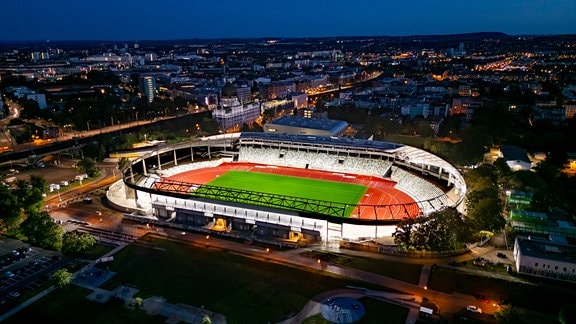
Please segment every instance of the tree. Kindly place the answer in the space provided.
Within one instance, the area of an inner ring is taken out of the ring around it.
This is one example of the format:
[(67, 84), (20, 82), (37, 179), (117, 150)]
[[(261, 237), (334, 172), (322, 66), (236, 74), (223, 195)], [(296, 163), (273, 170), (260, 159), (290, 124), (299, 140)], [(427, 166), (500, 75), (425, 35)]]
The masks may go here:
[(86, 250), (92, 247), (96, 242), (96, 241), (93, 235), (89, 233), (80, 232), (76, 231), (72, 231), (64, 233), (63, 238), (63, 244), (62, 251), (65, 253), (78, 253)]
[(21, 223), (24, 219), (24, 215), (21, 204), (17, 196), (8, 188), (4, 186), (0, 186), (0, 208), (3, 212), (0, 215), (0, 229), (9, 233), (16, 231)]
[(396, 244), (404, 249), (439, 251), (452, 250), (464, 247), (466, 243), (470, 241), (472, 237), (470, 227), (464, 220), (459, 212), (454, 208), (448, 208), (431, 214), (427, 217), (420, 217), (417, 222), (413, 219), (405, 219), (398, 225), (396, 230), (392, 235)]
[(483, 230), (492, 231), (499, 231), (505, 226), (505, 220), (502, 214), (503, 206), (502, 202), (498, 196), (490, 195), (485, 194), (486, 190), (478, 192), (473, 192), (468, 196), (472, 196), (469, 201), (467, 206), (468, 210), (468, 216), (474, 227), (477, 231)]
[(57, 270), (53, 273), (52, 278), (54, 282), (54, 283), (58, 288), (62, 288), (66, 286), (72, 282), (72, 279), (73, 275), (65, 269), (63, 268), (58, 270)]
[(89, 178), (95, 176), (98, 172), (95, 161), (91, 158), (87, 157), (85, 157), (77, 163), (77, 168), (78, 172), (88, 174)]
[(203, 319), (202, 320), (202, 324), (212, 324), (212, 321), (208, 315), (204, 315)]
[(134, 305), (135, 309), (141, 309), (143, 306), (143, 299), (140, 297), (136, 297), (134, 300)]
[(42, 176), (31, 175), (29, 181), (22, 180), (18, 180), (16, 184), (16, 189), (12, 192), (15, 194), (21, 205), (26, 211), (38, 211), (42, 209), (43, 205), (43, 199), (42, 194), (46, 187), (46, 182)]
[(43, 248), (54, 249), (52, 250), (61, 251), (64, 231), (58, 224), (54, 223), (47, 211), (30, 211), (27, 217), (20, 227), (20, 231), (28, 240), (31, 244), (39, 246)]
[(412, 230), (414, 223), (414, 219), (410, 218), (405, 218), (398, 224), (394, 233), (392, 234), (395, 244), (404, 249), (410, 249), (412, 246)]

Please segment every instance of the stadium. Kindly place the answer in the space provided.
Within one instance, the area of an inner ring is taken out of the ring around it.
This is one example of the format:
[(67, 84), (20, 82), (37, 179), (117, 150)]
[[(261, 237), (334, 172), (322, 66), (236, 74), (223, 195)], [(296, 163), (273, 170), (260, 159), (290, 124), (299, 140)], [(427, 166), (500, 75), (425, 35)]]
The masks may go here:
[(129, 202), (134, 207), (124, 209), (133, 212), (125, 218), (188, 230), (220, 233), (250, 240), (261, 240), (291, 243), (305, 243), (338, 240), (363, 240), (390, 236), (402, 219), (425, 215), (449, 206), (460, 208), (466, 192), (466, 186), (462, 176), (453, 166), (436, 156), (423, 150), (400, 144), (358, 139), (266, 133), (249, 133), (245, 132), (212, 136), (170, 146), (156, 146), (122, 169), (123, 179), (110, 187), (107, 194), (108, 200), (115, 206), (127, 205), (119, 200)]

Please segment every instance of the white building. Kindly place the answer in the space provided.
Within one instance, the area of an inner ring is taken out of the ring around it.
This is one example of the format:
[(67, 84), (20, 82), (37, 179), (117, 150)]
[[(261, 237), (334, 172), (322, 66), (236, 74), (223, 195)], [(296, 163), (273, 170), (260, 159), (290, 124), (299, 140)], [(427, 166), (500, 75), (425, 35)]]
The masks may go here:
[(252, 103), (245, 105), (240, 105), (239, 103), (236, 105), (226, 107), (222, 106), (217, 108), (212, 111), (212, 116), (218, 123), (221, 130), (226, 131), (232, 129), (241, 127), (244, 124), (249, 124), (255, 121), (260, 116), (261, 110), (259, 103)]
[(507, 164), (512, 171), (530, 170), (532, 166), (532, 163), (529, 158), (525, 150), (521, 148), (514, 146), (509, 145), (505, 145), (500, 148), (499, 156), (505, 159)]
[(576, 282), (576, 261), (572, 256), (576, 254), (576, 246), (552, 242), (538, 238), (528, 237), (517, 237), (515, 241), (514, 250), (514, 256), (516, 269), (517, 273), (533, 276), (551, 278), (551, 279)]

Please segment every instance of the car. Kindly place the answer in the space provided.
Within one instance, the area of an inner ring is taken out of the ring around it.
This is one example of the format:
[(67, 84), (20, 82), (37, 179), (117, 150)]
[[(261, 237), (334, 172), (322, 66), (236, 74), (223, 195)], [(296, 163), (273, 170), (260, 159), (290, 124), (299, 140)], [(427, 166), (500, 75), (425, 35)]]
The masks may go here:
[(11, 278), (15, 276), (15, 275), (14, 273), (10, 271), (6, 271), (5, 273), (6, 277)]
[(475, 295), (476, 300), (480, 301), (481, 302), (488, 303), (492, 302), (484, 296), (482, 295)]
[(15, 298), (19, 297), (20, 295), (21, 294), (17, 291), (13, 291), (9, 293), (9, 296)]
[(507, 258), (506, 254), (499, 252), (495, 255), (499, 258)]
[(468, 305), (467, 308), (468, 311), (476, 313), (482, 313), (482, 309), (477, 307), (477, 306), (472, 305)]

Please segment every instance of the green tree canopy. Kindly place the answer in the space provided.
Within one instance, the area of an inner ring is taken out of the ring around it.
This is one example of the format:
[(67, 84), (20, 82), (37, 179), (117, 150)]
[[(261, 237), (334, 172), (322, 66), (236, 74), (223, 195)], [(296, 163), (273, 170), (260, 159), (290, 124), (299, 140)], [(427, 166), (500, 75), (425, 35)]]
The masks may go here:
[(95, 161), (91, 158), (87, 157), (85, 157), (77, 163), (77, 168), (78, 172), (82, 173), (86, 173), (90, 177), (96, 176), (98, 172)]
[(63, 243), (62, 252), (75, 254), (86, 250), (92, 247), (96, 242), (96, 241), (93, 235), (89, 233), (74, 231), (70, 231), (63, 234)]
[(54, 283), (58, 288), (62, 288), (66, 286), (72, 282), (73, 275), (65, 269), (63, 268), (58, 270), (57, 270), (52, 274), (52, 278)]
[(446, 208), (446, 209), (433, 213), (427, 217), (422, 217), (417, 220), (411, 219), (405, 219), (398, 225), (396, 230), (393, 234), (394, 240), (397, 245), (405, 249), (436, 251), (442, 251), (458, 249), (465, 247), (465, 244), (470, 241), (472, 237), (470, 227), (465, 222), (460, 213), (454, 208)]
[(27, 239), (31, 244), (39, 246), (43, 248), (52, 249), (58, 251), (60, 251), (62, 247), (64, 230), (52, 220), (47, 211), (30, 211), (27, 217), (20, 227), (20, 231)]
[(4, 186), (0, 186), (0, 210), (2, 210), (2, 213), (0, 213), (0, 229), (9, 233), (13, 232), (18, 229), (18, 227), (24, 219), (24, 215), (21, 203), (17, 196), (8, 188)]

